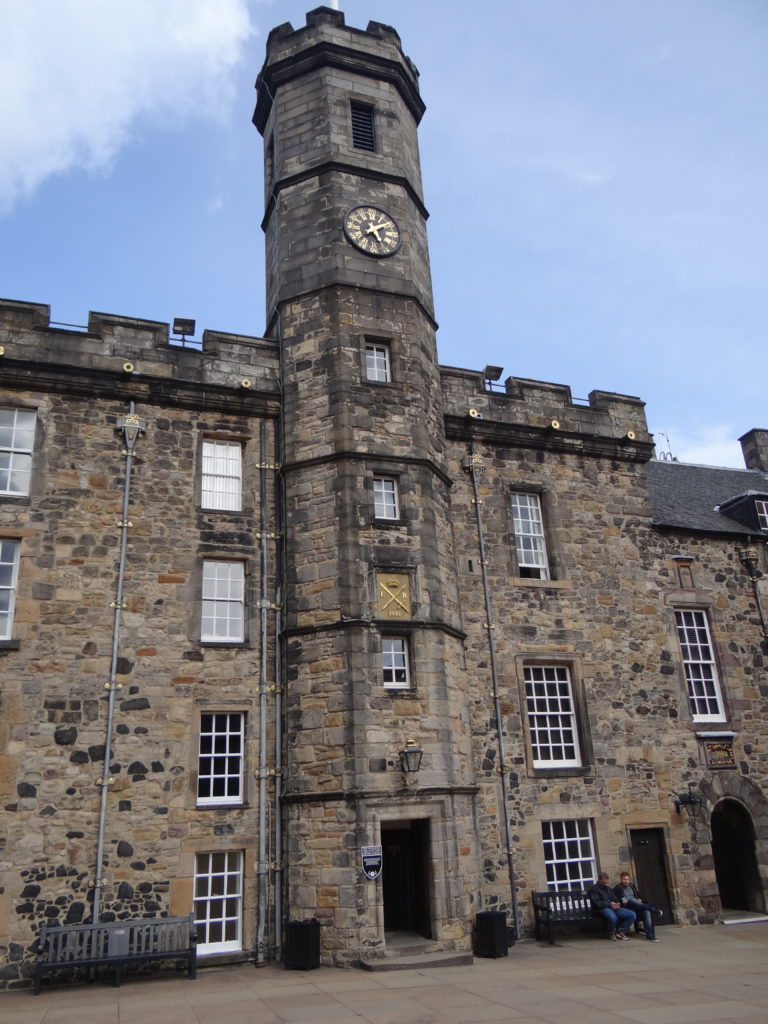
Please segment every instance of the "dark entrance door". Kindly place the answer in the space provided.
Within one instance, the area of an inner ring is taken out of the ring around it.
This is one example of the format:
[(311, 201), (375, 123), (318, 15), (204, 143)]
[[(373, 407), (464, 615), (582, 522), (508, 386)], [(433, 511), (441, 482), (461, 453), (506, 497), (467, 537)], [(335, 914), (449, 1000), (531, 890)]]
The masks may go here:
[(647, 829), (632, 829), (630, 833), (632, 857), (635, 866), (637, 887), (642, 897), (663, 911), (663, 916), (655, 921), (656, 926), (671, 923), (671, 905), (665, 861), (663, 831), (659, 829), (649, 828)]
[(382, 824), (382, 852), (383, 858), (382, 877), (385, 931), (414, 931), (425, 937), (431, 937), (428, 875), (429, 821), (420, 819), (388, 825)]
[(711, 819), (712, 845), (716, 877), (723, 909), (764, 912), (765, 906), (755, 854), (755, 834), (751, 817), (745, 808), (735, 800), (724, 800), (714, 808)]

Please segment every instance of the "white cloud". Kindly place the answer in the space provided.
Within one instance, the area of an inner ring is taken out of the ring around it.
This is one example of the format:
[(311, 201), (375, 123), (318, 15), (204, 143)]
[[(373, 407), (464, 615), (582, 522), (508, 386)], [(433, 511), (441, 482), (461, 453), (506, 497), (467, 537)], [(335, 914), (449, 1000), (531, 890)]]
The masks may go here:
[(220, 116), (232, 99), (231, 74), (252, 31), (245, 0), (0, 0), (0, 163), (0, 210), (34, 191), (48, 176), (77, 167), (93, 170), (105, 166), (114, 157), (140, 116), (158, 119)]
[(741, 447), (737, 439), (745, 430), (736, 430), (732, 424), (722, 423), (702, 427), (692, 432), (689, 427), (683, 428), (674, 427), (655, 431), (655, 439), (658, 457), (668, 450), (678, 461), (694, 464), (745, 469)]

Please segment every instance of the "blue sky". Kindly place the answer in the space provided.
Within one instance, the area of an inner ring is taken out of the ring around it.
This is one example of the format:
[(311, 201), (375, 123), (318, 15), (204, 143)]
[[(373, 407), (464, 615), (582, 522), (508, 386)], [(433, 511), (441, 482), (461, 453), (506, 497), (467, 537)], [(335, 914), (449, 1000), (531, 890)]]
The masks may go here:
[[(752, 427), (767, 427), (764, 349), (768, 338), (768, 2), (759, 0), (442, 0), (340, 0), (348, 25), (363, 29), (370, 18), (394, 25), (419, 69), (427, 110), (420, 133), (441, 363), (476, 368), (497, 363), (508, 374), (568, 384), (577, 399), (596, 388), (641, 396), (658, 444), (685, 461), (742, 466), (737, 437)], [(269, 29), (287, 20), (299, 28), (313, 3), (277, 0), (0, 0), (0, 296), (50, 304), (53, 321), (85, 325), (89, 309), (162, 321), (185, 315), (205, 328), (257, 335), (264, 331), (261, 140), (251, 123), (255, 85)]]

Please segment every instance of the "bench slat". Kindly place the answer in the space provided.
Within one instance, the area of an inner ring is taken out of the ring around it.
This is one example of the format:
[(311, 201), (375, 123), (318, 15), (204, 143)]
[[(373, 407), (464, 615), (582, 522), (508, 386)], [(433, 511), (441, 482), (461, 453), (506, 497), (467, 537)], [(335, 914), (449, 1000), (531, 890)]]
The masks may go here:
[(196, 959), (197, 939), (194, 916), (190, 913), (189, 917), (148, 919), (68, 926), (42, 926), (38, 946), (38, 955), (34, 975), (34, 993), (38, 993), (42, 974), (47, 971), (85, 966), (111, 966), (115, 985), (119, 984), (122, 966), (130, 963), (158, 959), (186, 959), (190, 979), (196, 977)]
[(550, 944), (554, 945), (554, 934), (555, 926), (567, 923), (577, 923), (591, 921), (600, 916), (599, 912), (595, 910), (587, 893), (581, 890), (563, 890), (557, 891), (532, 891), (532, 900), (534, 912), (536, 938), (541, 938), (544, 931)]

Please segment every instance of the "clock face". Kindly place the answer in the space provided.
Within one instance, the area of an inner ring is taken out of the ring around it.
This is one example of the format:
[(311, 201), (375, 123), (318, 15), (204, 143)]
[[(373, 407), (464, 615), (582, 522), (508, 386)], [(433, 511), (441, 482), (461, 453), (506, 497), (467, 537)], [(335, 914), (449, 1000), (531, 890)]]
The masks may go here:
[(347, 237), (352, 244), (366, 254), (376, 257), (390, 256), (398, 250), (401, 240), (400, 231), (392, 216), (377, 208), (370, 206), (358, 206), (347, 212), (344, 221), (344, 229)]

